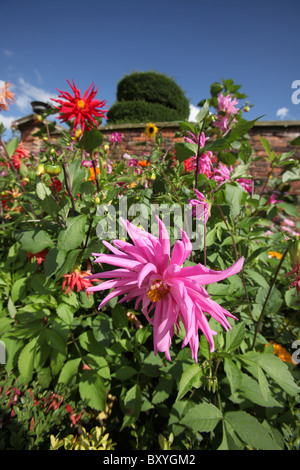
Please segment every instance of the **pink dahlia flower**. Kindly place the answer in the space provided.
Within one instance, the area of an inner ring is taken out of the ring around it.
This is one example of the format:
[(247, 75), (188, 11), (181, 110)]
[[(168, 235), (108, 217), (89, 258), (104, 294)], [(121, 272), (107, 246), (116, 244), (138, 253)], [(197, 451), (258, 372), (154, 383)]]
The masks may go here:
[(243, 258), (227, 269), (220, 271), (215, 271), (207, 268), (200, 264), (183, 268), (183, 264), (192, 250), (191, 242), (182, 229), (182, 240), (177, 240), (170, 256), (170, 243), (168, 233), (165, 226), (161, 220), (157, 218), (159, 226), (159, 237), (156, 237), (126, 221), (121, 220), (134, 244), (119, 240), (114, 240), (113, 245), (103, 240), (104, 244), (113, 254), (94, 253), (96, 263), (104, 263), (118, 267), (116, 269), (92, 275), (89, 279), (109, 279), (99, 285), (87, 288), (87, 292), (100, 291), (108, 289), (112, 289), (101, 302), (98, 308), (102, 307), (111, 299), (117, 296), (123, 296), (119, 302), (130, 301), (136, 298), (135, 311), (142, 302), (142, 312), (153, 327), (154, 353), (164, 352), (167, 359), (171, 361), (169, 349), (175, 328), (179, 332), (180, 319), (185, 329), (185, 336), (182, 347), (189, 344), (192, 356), (196, 362), (199, 345), (198, 329), (202, 331), (209, 343), (211, 352), (215, 351), (213, 337), (217, 333), (210, 328), (206, 314), (210, 315), (216, 320), (227, 330), (232, 328), (226, 317), (237, 319), (222, 307), (212, 300), (203, 286), (212, 283), (222, 280), (239, 272), (243, 265)]
[(219, 111), (223, 111), (227, 114), (235, 115), (240, 111), (234, 106), (238, 104), (238, 100), (236, 98), (232, 98), (232, 97), (231, 93), (226, 96), (225, 97), (222, 93), (218, 93), (218, 107)]
[(210, 215), (210, 204), (206, 199), (204, 195), (196, 189), (195, 188), (195, 192), (196, 194), (198, 199), (192, 199), (188, 201), (189, 205), (193, 206), (193, 214), (196, 218), (200, 220), (200, 219), (204, 218), (205, 224), (206, 224), (208, 219)]
[(218, 168), (215, 168), (214, 170), (214, 174), (213, 179), (219, 183), (230, 180), (230, 175), (233, 170), (233, 166), (227, 167), (226, 165), (221, 162), (219, 162)]

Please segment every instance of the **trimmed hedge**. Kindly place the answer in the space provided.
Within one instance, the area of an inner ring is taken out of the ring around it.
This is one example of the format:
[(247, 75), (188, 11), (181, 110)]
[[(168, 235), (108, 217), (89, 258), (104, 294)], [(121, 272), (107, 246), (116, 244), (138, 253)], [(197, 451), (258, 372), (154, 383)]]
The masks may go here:
[(108, 123), (124, 123), (147, 122), (154, 121), (152, 122), (174, 121), (186, 119), (182, 115), (180, 118), (178, 111), (167, 107), (157, 103), (150, 103), (143, 101), (130, 101), (124, 102), (117, 102), (112, 106), (107, 114), (108, 119)]
[(126, 76), (118, 83), (117, 92), (117, 102), (112, 106), (107, 114), (108, 119), (112, 122), (143, 122), (151, 120), (156, 121), (163, 121), (186, 120), (189, 116), (189, 102), (181, 88), (176, 84), (174, 80), (162, 74), (154, 72), (137, 72)]

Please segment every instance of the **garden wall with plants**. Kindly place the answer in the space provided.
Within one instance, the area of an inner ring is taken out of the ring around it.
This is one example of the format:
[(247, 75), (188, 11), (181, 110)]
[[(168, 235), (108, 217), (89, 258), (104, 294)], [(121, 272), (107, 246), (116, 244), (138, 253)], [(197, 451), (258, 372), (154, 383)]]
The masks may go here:
[[(52, 450), (137, 450), (194, 452), (201, 450), (299, 450), (300, 273), (299, 216), (296, 193), (290, 189), (299, 183), (299, 141), (296, 128), (290, 142), (289, 126), (282, 131), (289, 147), (257, 119), (247, 120), (247, 109), (232, 80), (211, 88), (212, 96), (204, 101), (194, 123), (179, 121), (172, 131), (153, 121), (139, 126), (111, 128), (101, 124), (107, 112), (105, 100), (97, 99), (94, 87), (82, 97), (74, 82), (69, 84), (73, 93), (62, 92), (55, 103), (55, 118), (68, 126), (64, 131), (54, 134), (55, 125), (50, 123), (48, 110), (37, 117), (33, 138), (40, 142), (32, 152), (18, 136), (6, 141), (5, 128), (1, 129), (0, 231), (1, 235), (0, 262), (0, 391), (1, 449)], [(1, 111), (5, 112), (13, 98), (5, 85), (1, 92)], [(260, 171), (258, 180), (252, 172), (253, 165)]]

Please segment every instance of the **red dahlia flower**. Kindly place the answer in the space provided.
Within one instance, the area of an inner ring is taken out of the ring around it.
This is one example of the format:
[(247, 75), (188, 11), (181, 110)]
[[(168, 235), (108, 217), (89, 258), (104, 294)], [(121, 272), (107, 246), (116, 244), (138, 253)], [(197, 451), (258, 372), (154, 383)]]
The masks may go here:
[(108, 110), (101, 110), (102, 107), (105, 106), (107, 101), (101, 101), (94, 98), (98, 91), (98, 88), (94, 89), (93, 82), (81, 98), (80, 91), (75, 85), (74, 80), (72, 86), (68, 79), (67, 81), (74, 92), (74, 97), (67, 92), (64, 92), (58, 89), (60, 93), (59, 98), (65, 99), (66, 101), (51, 98), (61, 105), (57, 108), (61, 114), (59, 118), (62, 122), (71, 121), (74, 117), (73, 128), (73, 132), (76, 132), (77, 127), (80, 125), (83, 133), (86, 126), (86, 122), (92, 126), (94, 122), (98, 129), (98, 123), (93, 117), (106, 117), (105, 114)]

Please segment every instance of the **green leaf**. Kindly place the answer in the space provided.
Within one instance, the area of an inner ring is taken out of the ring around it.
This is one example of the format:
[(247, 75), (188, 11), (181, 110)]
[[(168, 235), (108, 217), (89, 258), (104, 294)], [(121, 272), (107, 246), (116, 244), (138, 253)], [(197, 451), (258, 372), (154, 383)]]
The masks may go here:
[(21, 379), (24, 383), (28, 384), (31, 380), (33, 375), (33, 367), (35, 351), (36, 341), (37, 343), (37, 338), (34, 338), (25, 345), (20, 354), (18, 360), (18, 368), (21, 375)]
[(103, 381), (97, 372), (93, 370), (84, 370), (80, 379), (79, 384), (79, 390), (81, 398), (92, 408), (98, 411), (105, 411), (106, 407), (106, 390)]
[(52, 348), (56, 350), (62, 354), (64, 354), (66, 350), (66, 344), (64, 340), (61, 335), (58, 334), (55, 330), (51, 329), (45, 329), (45, 337), (47, 342)]
[(282, 208), (287, 214), (295, 217), (299, 217), (299, 210), (298, 206), (293, 204), (281, 201), (277, 203), (276, 202), (277, 207)]
[(80, 249), (76, 249), (78, 250), (73, 250), (68, 253), (66, 257), (65, 255), (65, 251), (61, 251), (60, 253), (64, 253), (65, 258), (65, 259), (62, 265), (59, 269), (56, 275), (57, 280), (61, 278), (64, 274), (69, 273), (76, 263), (77, 261), (78, 256), (80, 252)]
[(138, 373), (137, 370), (130, 366), (125, 365), (117, 368), (113, 375), (114, 376), (116, 380), (125, 381), (129, 380), (131, 378)]
[(239, 214), (241, 210), (241, 206), (244, 196), (244, 192), (240, 185), (233, 183), (235, 184), (226, 184), (225, 187), (226, 200), (230, 207), (230, 212), (232, 217), (234, 218)]
[(19, 138), (17, 137), (11, 140), (6, 144), (5, 148), (10, 158), (12, 157), (16, 150), (18, 146), (19, 142)]
[(29, 231), (16, 232), (16, 239), (21, 245), (24, 250), (29, 252), (33, 254), (40, 252), (46, 248), (54, 245), (54, 243), (48, 234), (43, 230), (27, 230)]
[(197, 405), (190, 409), (180, 423), (189, 427), (196, 432), (208, 432), (212, 431), (223, 417), (221, 411), (215, 406), (209, 403), (204, 403)]
[(235, 433), (239, 436), (242, 441), (256, 449), (261, 450), (280, 450), (280, 449), (276, 442), (260, 422), (254, 417), (244, 411), (234, 411), (232, 412), (227, 412), (225, 415), (225, 419), (230, 425), (234, 430)]
[(206, 100), (203, 105), (202, 107), (196, 116), (196, 122), (199, 124), (206, 118), (209, 112), (209, 104), (208, 100)]
[(289, 394), (295, 396), (300, 393), (300, 388), (296, 384), (292, 375), (289, 371), (287, 365), (278, 357), (272, 354), (261, 354), (257, 361), (261, 367), (279, 386)]
[(73, 250), (79, 247), (85, 237), (85, 228), (87, 220), (87, 216), (82, 214), (78, 216), (68, 219), (67, 223), (67, 227), (65, 230), (61, 231), (58, 237), (57, 249), (67, 251)]
[(66, 164), (64, 164), (66, 168), (66, 166), (68, 166), (67, 173), (69, 177), (71, 189), (74, 198), (76, 198), (79, 191), (80, 187), (83, 182), (85, 175), (86, 170), (85, 169), (81, 164), (81, 160), (80, 159), (76, 159), (71, 162)]
[(37, 195), (40, 200), (44, 200), (46, 197), (51, 195), (51, 190), (42, 182), (38, 182), (36, 186), (36, 191)]
[(242, 375), (243, 375), (241, 371), (233, 361), (229, 358), (225, 358), (224, 361), (224, 370), (230, 386), (231, 392), (233, 395), (239, 387), (242, 381)]
[(263, 372), (259, 365), (255, 365), (258, 366), (256, 371), (258, 378), (259, 376), (260, 384), (256, 380), (245, 374), (242, 374), (242, 381), (239, 387), (239, 395), (262, 407), (270, 407), (281, 406), (271, 395), (268, 388), (268, 384), (265, 376), (261, 375)]
[(230, 330), (226, 333), (226, 337), (225, 350), (227, 352), (233, 351), (239, 347), (243, 340), (245, 336), (245, 324), (243, 321), (234, 325), (231, 330)]
[(140, 414), (142, 401), (142, 396), (140, 388), (138, 384), (136, 384), (128, 390), (125, 396), (124, 401), (125, 414), (123, 423), (121, 429), (122, 431), (126, 427), (134, 423)]
[(181, 162), (197, 154), (197, 145), (195, 144), (180, 143), (176, 143), (175, 145), (176, 155), (176, 159), (180, 162)]
[[(269, 297), (264, 311), (265, 315), (269, 315), (273, 314), (274, 315), (279, 309), (282, 303), (282, 300), (280, 291), (275, 287), (274, 286)], [(255, 301), (258, 305), (262, 307), (264, 305), (269, 289), (269, 287), (261, 287), (258, 291)]]
[(47, 278), (48, 277), (49, 277), (57, 272), (57, 270), (61, 267), (65, 260), (66, 256), (66, 252), (61, 250), (62, 251), (60, 251), (55, 248), (52, 248), (47, 254), (44, 261), (44, 272)]
[(11, 294), (11, 299), (13, 303), (22, 298), (24, 298), (24, 296), (26, 288), (27, 278), (22, 278), (20, 279), (19, 279), (13, 284)]
[(102, 144), (103, 138), (101, 132), (95, 129), (94, 129), (90, 131), (85, 130), (83, 137), (83, 146), (86, 151), (91, 154), (94, 150), (95, 150)]
[(75, 358), (77, 359), (72, 359), (66, 362), (63, 367), (60, 374), (58, 379), (58, 383), (63, 383), (64, 385), (68, 385), (76, 375), (77, 374), (79, 365), (81, 361), (81, 358)]
[(178, 390), (178, 392), (176, 400), (180, 400), (185, 394), (193, 388), (199, 388), (202, 384), (203, 372), (201, 367), (197, 364), (193, 364), (187, 368), (183, 373), (179, 383)]
[(159, 380), (158, 384), (154, 390), (153, 393), (152, 399), (152, 403), (155, 404), (161, 403), (167, 399), (170, 395), (172, 391), (173, 385), (174, 382), (172, 377), (169, 375), (167, 376), (163, 376), (159, 378)]
[(52, 378), (50, 367), (45, 367), (40, 370), (39, 371), (37, 375), (38, 383), (44, 388), (48, 388), (51, 382)]

